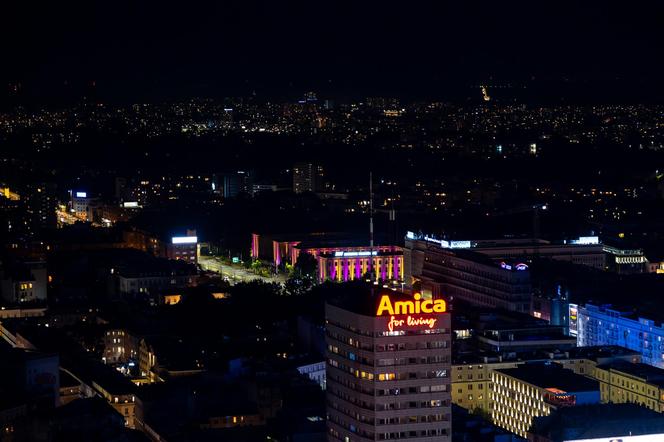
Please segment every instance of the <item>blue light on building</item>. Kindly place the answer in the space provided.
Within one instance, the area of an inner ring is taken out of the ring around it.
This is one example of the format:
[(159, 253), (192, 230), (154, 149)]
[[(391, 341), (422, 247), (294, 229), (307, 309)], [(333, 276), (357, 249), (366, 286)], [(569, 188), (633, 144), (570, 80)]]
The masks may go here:
[(653, 320), (633, 316), (632, 312), (620, 311), (609, 306), (597, 306), (590, 304), (578, 307), (577, 336), (577, 342), (579, 346), (617, 345), (639, 352), (642, 356), (642, 362), (664, 369), (664, 346), (662, 342), (664, 335), (664, 329), (661, 324), (656, 324)]

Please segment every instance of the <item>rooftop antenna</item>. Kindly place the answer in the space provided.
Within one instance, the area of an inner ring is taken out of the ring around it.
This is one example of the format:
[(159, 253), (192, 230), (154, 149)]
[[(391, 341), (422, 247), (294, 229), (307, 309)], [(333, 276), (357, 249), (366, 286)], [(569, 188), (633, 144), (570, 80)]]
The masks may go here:
[[(369, 191), (370, 195), (369, 206), (369, 212), (370, 216), (369, 225), (370, 247), (369, 264), (369, 271), (370, 279), (373, 279), (375, 269), (374, 262), (374, 232), (373, 217), (374, 213), (373, 204), (373, 182), (372, 173), (370, 170), (369, 179)], [(377, 277), (375, 283), (378, 283)]]

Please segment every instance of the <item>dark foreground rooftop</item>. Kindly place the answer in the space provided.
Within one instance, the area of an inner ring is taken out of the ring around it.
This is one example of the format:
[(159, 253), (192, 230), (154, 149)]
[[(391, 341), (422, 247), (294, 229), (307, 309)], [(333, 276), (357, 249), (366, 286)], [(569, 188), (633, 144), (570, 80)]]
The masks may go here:
[(530, 432), (547, 438), (553, 442), (561, 442), (567, 440), (606, 438), (618, 438), (630, 435), (662, 435), (661, 439), (652, 440), (664, 440), (664, 418), (661, 414), (635, 404), (594, 404), (566, 408), (564, 407), (554, 411), (551, 415), (535, 418)]
[(567, 392), (599, 391), (599, 386), (598, 382), (581, 375), (577, 375), (573, 371), (564, 368), (558, 364), (545, 362), (541, 363), (527, 363), (515, 368), (495, 370), (501, 373), (523, 381), (541, 388), (555, 388)]

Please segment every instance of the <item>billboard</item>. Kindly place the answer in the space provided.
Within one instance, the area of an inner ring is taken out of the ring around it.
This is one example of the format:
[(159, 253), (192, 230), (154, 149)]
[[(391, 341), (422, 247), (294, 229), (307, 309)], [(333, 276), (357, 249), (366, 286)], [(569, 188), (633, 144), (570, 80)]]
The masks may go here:
[(172, 244), (196, 244), (198, 241), (197, 236), (183, 236), (179, 237), (172, 237)]
[(572, 336), (577, 336), (578, 332), (578, 305), (569, 303), (569, 334)]

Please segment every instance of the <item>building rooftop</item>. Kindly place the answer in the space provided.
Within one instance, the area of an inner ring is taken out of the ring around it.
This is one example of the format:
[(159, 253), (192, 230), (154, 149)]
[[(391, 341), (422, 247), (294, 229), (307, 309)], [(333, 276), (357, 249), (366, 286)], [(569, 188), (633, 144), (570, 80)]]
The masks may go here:
[(598, 368), (618, 371), (644, 380), (651, 384), (657, 385), (664, 388), (664, 370), (653, 366), (641, 363), (631, 363), (621, 360), (610, 362), (609, 363), (598, 365)]
[(353, 281), (342, 284), (327, 284), (322, 288), (324, 291), (324, 296), (328, 304), (362, 315), (369, 316), (375, 316), (382, 294), (387, 294), (393, 299), (404, 298), (402, 299), (412, 301), (412, 296), (363, 281)]
[(553, 411), (549, 416), (535, 417), (530, 432), (539, 435), (544, 436), (553, 442), (560, 442), (568, 440), (573, 440), (603, 438), (619, 438), (623, 436), (652, 435), (664, 435), (664, 419), (659, 413), (638, 405), (625, 403), (626, 404), (596, 404), (571, 407), (567, 408), (563, 407)]
[[(467, 364), (509, 362), (534, 361), (543, 361), (550, 360), (554, 361), (574, 359), (588, 359), (600, 363), (616, 358), (628, 359), (632, 362), (638, 362), (641, 358), (641, 354), (637, 352), (623, 347), (615, 346), (603, 346), (577, 347), (561, 350), (556, 348), (548, 349), (538, 349), (523, 351), (516, 351), (508, 353), (492, 351), (480, 348), (472, 344), (456, 347), (453, 353), (453, 363), (457, 365)], [(466, 340), (460, 340), (465, 344)]]
[(538, 363), (526, 363), (514, 368), (495, 370), (498, 372), (544, 389), (553, 388), (569, 393), (591, 391), (599, 391), (599, 383), (584, 376), (576, 374), (572, 371), (554, 363), (544, 362)]

